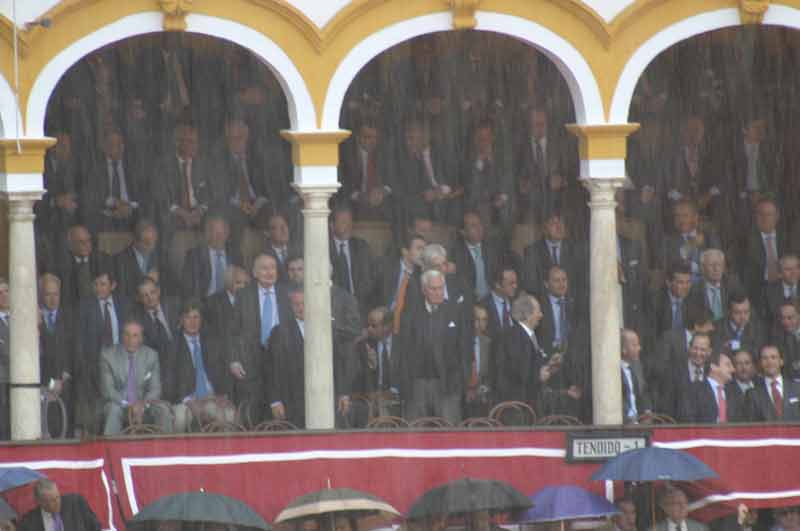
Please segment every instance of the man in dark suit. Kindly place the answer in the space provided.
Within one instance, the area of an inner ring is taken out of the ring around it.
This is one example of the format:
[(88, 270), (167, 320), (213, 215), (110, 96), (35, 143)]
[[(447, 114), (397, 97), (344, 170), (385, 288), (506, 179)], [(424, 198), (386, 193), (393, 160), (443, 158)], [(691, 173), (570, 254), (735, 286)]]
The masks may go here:
[(788, 237), (778, 224), (779, 218), (779, 211), (776, 202), (771, 199), (760, 199), (755, 208), (755, 228), (748, 234), (742, 254), (741, 272), (744, 283), (751, 300), (761, 310), (759, 314), (766, 317), (765, 290), (769, 283), (775, 283), (781, 280), (781, 268), (779, 260), (788, 250)]
[(721, 244), (718, 237), (712, 232), (699, 230), (700, 219), (697, 206), (693, 201), (686, 199), (680, 199), (672, 206), (674, 232), (664, 237), (661, 255), (662, 267), (666, 269), (676, 261), (684, 261), (690, 265), (693, 284), (701, 279), (700, 254), (706, 249), (712, 248), (721, 249)]
[(737, 420), (746, 420), (750, 418), (751, 414), (751, 403), (749, 395), (749, 391), (758, 385), (762, 385), (762, 377), (756, 373), (757, 370), (753, 354), (746, 350), (740, 350), (733, 353), (732, 358), (734, 369), (734, 374), (732, 379), (725, 387), (725, 395), (729, 405), (743, 416)]
[(742, 291), (742, 287), (735, 275), (727, 272), (725, 254), (717, 249), (707, 249), (700, 254), (701, 272), (702, 276), (699, 282), (693, 285), (688, 296), (687, 301), (690, 306), (695, 305), (707, 308), (715, 321), (723, 318), (730, 294)]
[(470, 365), (470, 376), (467, 382), (464, 401), (464, 418), (487, 417), (494, 402), (496, 387), (495, 362), (494, 358), (495, 354), (492, 340), (488, 335), (489, 314), (484, 306), (476, 305), (473, 308), (473, 325), (474, 329), (473, 344), (473, 356)]
[(583, 319), (582, 309), (571, 295), (570, 284), (566, 271), (559, 266), (552, 266), (548, 273), (541, 309), (543, 316), (538, 329), (538, 334), (543, 349), (550, 355), (567, 350), (573, 333), (577, 330)]
[(488, 120), (476, 125), (472, 133), (472, 149), (462, 171), (465, 176), (465, 209), (477, 211), (487, 226), (498, 227), (503, 233), (512, 226), (513, 220), (514, 187), (510, 165), (495, 144), (495, 133), (493, 124)]
[(535, 330), (543, 317), (539, 303), (536, 298), (524, 292), (512, 304), (512, 315), (514, 323), (507, 333), (502, 336), (502, 344), (495, 349), (496, 380), (497, 379), (496, 391), (498, 402), (509, 401), (519, 401), (527, 403), (537, 410), (541, 411), (540, 401), (542, 388), (551, 377), (555, 368), (549, 361), (547, 354), (541, 347)]
[(70, 228), (67, 233), (68, 247), (67, 251), (54, 257), (54, 261), (46, 267), (47, 271), (57, 276), (62, 282), (62, 294), (65, 304), (77, 305), (80, 299), (91, 296), (93, 292), (93, 280), (98, 272), (109, 269), (111, 260), (109, 256), (94, 249), (92, 237), (88, 230), (83, 225), (77, 225)]
[(455, 302), (444, 298), (445, 277), (440, 271), (430, 270), (422, 274), (421, 280), (424, 298), (423, 304), (410, 308), (403, 319), (395, 350), (399, 354), (400, 393), (405, 403), (405, 416), (410, 419), (428, 416), (444, 417), (454, 425), (461, 420), (461, 399), (468, 373), (467, 369), (472, 349), (472, 329), (460, 315), (460, 310)]
[(120, 130), (112, 130), (105, 134), (102, 143), (102, 155), (88, 176), (86, 184), (82, 189), (81, 210), (84, 221), (97, 232), (104, 231), (129, 231), (142, 210), (149, 212), (151, 205), (146, 183), (141, 175), (136, 175), (124, 157), (124, 138)]
[[(355, 353), (357, 365), (357, 372), (354, 382), (353, 392), (368, 393), (384, 393), (392, 390), (397, 391), (397, 357), (392, 355), (393, 338), (392, 331), (393, 321), (391, 312), (384, 306), (373, 308), (367, 315), (367, 335), (355, 345)], [(388, 413), (387, 410), (380, 414)]]
[(40, 479), (35, 483), (33, 488), (34, 496), (37, 506), (23, 516), (19, 524), (19, 531), (101, 531), (101, 526), (95, 514), (84, 497), (79, 494), (60, 494), (58, 487), (54, 482), (48, 479)]
[(353, 211), (344, 205), (335, 208), (331, 215), (331, 232), (330, 257), (333, 268), (333, 279), (335, 284), (356, 297), (359, 303), (360, 308), (364, 311), (370, 307), (370, 298), (372, 294), (374, 274), (371, 253), (368, 243), (364, 240), (353, 236)]
[(640, 362), (641, 344), (638, 336), (635, 331), (628, 329), (623, 329), (621, 333), (621, 371), (623, 406), (623, 418), (625, 423), (637, 423), (639, 415), (652, 411), (652, 405), (647, 392), (645, 382), (640, 381), (639, 371), (634, 366)]
[(503, 336), (513, 325), (511, 310), (513, 301), (517, 294), (518, 284), (516, 271), (510, 265), (499, 265), (495, 271), (492, 281), (492, 292), (480, 302), (481, 306), (486, 309), (488, 317), (488, 327), (487, 332), (495, 346), (500, 344)]
[(691, 271), (689, 265), (683, 261), (676, 261), (669, 268), (666, 275), (665, 288), (654, 294), (649, 298), (650, 306), (647, 313), (652, 322), (650, 328), (654, 338), (660, 337), (668, 330), (684, 330), (687, 319), (687, 299), (691, 286)]
[(563, 218), (558, 212), (548, 215), (543, 226), (544, 238), (533, 243), (525, 249), (523, 262), (522, 285), (529, 293), (543, 294), (545, 290), (545, 284), (551, 267), (557, 265), (566, 271), (572, 284), (573, 294), (588, 293), (588, 249), (583, 243), (572, 241), (567, 238), (567, 231)]
[(642, 337), (649, 332), (649, 325), (645, 312), (648, 287), (648, 277), (647, 260), (642, 241), (627, 238), (618, 234), (618, 280), (621, 284), (623, 311), (623, 323), (625, 327), (634, 330)]
[(140, 282), (137, 292), (137, 299), (138, 303), (135, 313), (138, 319), (142, 322), (144, 331), (144, 344), (158, 353), (162, 366), (166, 367), (166, 360), (171, 349), (170, 345), (174, 341), (180, 318), (180, 300), (175, 297), (162, 297), (159, 285), (150, 278), (145, 278)]
[(659, 412), (675, 417), (681, 415), (683, 398), (689, 392), (689, 388), (692, 383), (705, 381), (707, 364), (712, 351), (711, 339), (709, 335), (704, 333), (695, 333), (692, 338), (686, 363), (672, 365), (669, 369), (657, 377), (661, 380), (658, 387), (667, 391), (661, 398), (662, 403), (659, 407)]
[(689, 306), (685, 327), (681, 329), (669, 330), (664, 333), (656, 344), (654, 353), (643, 358), (645, 375), (649, 383), (653, 384), (651, 397), (654, 403), (654, 411), (661, 413), (671, 409), (674, 398), (672, 387), (662, 387), (670, 381), (662, 376), (671, 372), (675, 366), (684, 366), (688, 363), (691, 340), (695, 334), (701, 333), (710, 335), (714, 329), (713, 319), (709, 311), (701, 306)]
[(101, 350), (119, 344), (122, 334), (122, 325), (130, 315), (130, 307), (127, 299), (114, 293), (116, 286), (116, 281), (112, 272), (100, 271), (94, 279), (94, 295), (81, 300), (78, 321), (79, 330), (77, 341), (76, 353), (80, 358), (76, 360), (75, 388), (77, 392), (75, 422), (76, 427), (87, 433), (96, 433), (99, 419), (98, 402), (100, 395), (98, 367)]
[(232, 380), (227, 368), (227, 353), (225, 347), (225, 337), (208, 334), (203, 324), (202, 306), (199, 300), (195, 299), (186, 302), (181, 310), (180, 326), (170, 346), (169, 356), (161, 356), (165, 361), (162, 377), (164, 394), (163, 398), (172, 403), (175, 420), (175, 431), (179, 433), (188, 431), (193, 419), (203, 424), (211, 421), (233, 421), (233, 411), (220, 408), (218, 404), (207, 399), (214, 397), (225, 397), (231, 393)]
[(113, 257), (117, 276), (119, 293), (130, 298), (135, 297), (139, 285), (146, 276), (152, 278), (166, 290), (177, 293), (178, 289), (161, 252), (159, 244), (159, 233), (157, 227), (152, 221), (145, 219), (139, 219), (134, 228), (134, 241), (130, 246)]
[(390, 169), (389, 151), (377, 125), (370, 122), (364, 122), (358, 126), (353, 140), (342, 144), (340, 150), (340, 161), (339, 171), (342, 188), (337, 195), (337, 204), (354, 203), (357, 220), (383, 220), (395, 225), (400, 224), (398, 205), (399, 198), (395, 196), (395, 186)]
[(743, 403), (731, 400), (727, 393), (727, 385), (731, 380), (735, 370), (728, 354), (722, 351), (714, 351), (709, 358), (709, 369), (706, 378), (702, 381), (692, 383), (686, 396), (682, 397), (682, 407), (679, 416), (680, 421), (688, 423), (715, 423), (722, 424), (730, 422), (746, 420), (746, 411), (736, 409)]
[(285, 320), (290, 318), (288, 300), (284, 286), (277, 284), (277, 264), (275, 258), (269, 255), (263, 254), (256, 257), (253, 267), (253, 281), (237, 293), (235, 308), (235, 316), (231, 361), (229, 369), (234, 378), (234, 392), (235, 400), (238, 404), (247, 401), (253, 415), (257, 418), (264, 417), (262, 398), (270, 396), (270, 391), (265, 389), (272, 379), (263, 380), (271, 364), (267, 347), (273, 329)]
[(250, 282), (250, 276), (245, 270), (238, 266), (230, 266), (225, 269), (224, 277), (225, 289), (210, 296), (206, 300), (204, 314), (204, 329), (212, 336), (231, 339), (235, 317), (234, 310), (238, 292)]
[(220, 192), (214, 189), (214, 182), (209, 174), (210, 168), (208, 159), (199, 152), (199, 141), (197, 128), (189, 122), (176, 125), (174, 132), (174, 150), (168, 150), (158, 163), (156, 173), (159, 177), (158, 190), (159, 219), (168, 239), (177, 230), (185, 229), (192, 230), (200, 228), (205, 214), (218, 198), (214, 195)]
[(727, 349), (732, 352), (744, 348), (756, 353), (766, 341), (766, 334), (761, 324), (753, 314), (750, 300), (744, 293), (732, 293), (729, 298), (726, 317), (715, 323), (715, 331), (713, 337), (715, 350)]
[(779, 349), (773, 345), (764, 345), (760, 351), (760, 366), (764, 379), (763, 383), (750, 390), (751, 406), (751, 421), (759, 422), (768, 421), (800, 421), (800, 383), (784, 378), (781, 372), (784, 364), (783, 356)]
[(448, 255), (456, 266), (456, 274), (461, 278), (462, 282), (474, 292), (475, 300), (480, 300), (486, 297), (489, 293), (495, 269), (502, 257), (500, 249), (490, 240), (486, 236), (480, 216), (475, 211), (469, 211), (464, 214), (462, 227), (460, 234), (450, 248)]
[(56, 254), (64, 251), (62, 241), (63, 236), (67, 229), (78, 222), (79, 215), (78, 206), (82, 174), (77, 157), (73, 155), (72, 144), (72, 138), (69, 133), (61, 131), (50, 134), (57, 139), (57, 143), (48, 150), (45, 156), (45, 164), (43, 176), (43, 184), (46, 192), (40, 201), (35, 205), (36, 220), (35, 220), (37, 234), (52, 234), (54, 249)]
[(205, 243), (188, 251), (184, 262), (182, 278), (184, 298), (209, 296), (224, 289), (224, 272), (229, 265), (242, 265), (239, 249), (233, 242), (229, 240), (230, 232), (228, 222), (221, 216), (207, 216), (205, 223)]
[(717, 183), (711, 179), (714, 174), (712, 157), (710, 155), (707, 142), (705, 142), (705, 125), (702, 118), (698, 116), (689, 116), (684, 120), (683, 131), (683, 139), (673, 159), (667, 186), (667, 197), (671, 205), (683, 198), (696, 201), (702, 211), (710, 207), (716, 207), (722, 192)]
[(800, 258), (794, 254), (788, 254), (781, 257), (780, 262), (780, 281), (768, 284), (766, 291), (766, 301), (765, 308), (767, 312), (767, 324), (774, 328), (779, 326), (779, 308), (786, 302), (797, 304), (800, 299)]
[(244, 228), (252, 222), (261, 209), (269, 206), (271, 198), (269, 192), (268, 180), (270, 176), (265, 174), (265, 166), (257, 151), (249, 148), (249, 127), (243, 120), (234, 118), (225, 123), (224, 141), (214, 153), (212, 165), (215, 181), (219, 183), (219, 191), (215, 193), (216, 205), (225, 215), (230, 225), (235, 245), (239, 245)]
[(783, 355), (784, 361), (783, 373), (788, 379), (800, 381), (800, 312), (796, 304), (789, 302), (785, 302), (779, 306), (779, 327), (777, 327), (773, 336), (773, 344), (775, 344)]
[(420, 211), (424, 212), (436, 221), (444, 223), (456, 223), (464, 190), (457, 175), (447, 173), (447, 162), (438, 146), (431, 145), (429, 128), (421, 121), (413, 117), (406, 125), (403, 144), (398, 151), (394, 165), (396, 174), (394, 178), (395, 192), (403, 197), (405, 211), (415, 213)]
[[(301, 428), (305, 428), (305, 404), (304, 325), (304, 299), (303, 286), (294, 284), (288, 289), (288, 298), (291, 311), (274, 330), (269, 340), (269, 347), (271, 365), (266, 367), (263, 378), (271, 384), (265, 394), (268, 398), (272, 414), (275, 419), (286, 420)], [(350, 414), (350, 393), (352, 388), (353, 362), (348, 352), (342, 352), (342, 344), (334, 339), (334, 386), (337, 399), (337, 412), (341, 420)]]
[(421, 235), (414, 233), (407, 233), (400, 247), (400, 257), (393, 253), (386, 256), (381, 263), (375, 289), (375, 302), (377, 306), (385, 305), (394, 312), (398, 324), (406, 303), (406, 298), (413, 276), (417, 274), (422, 266), (421, 257), (426, 241)]
[(40, 311), (40, 370), (42, 386), (63, 400), (68, 415), (67, 426), (63, 427), (66, 433), (70, 435), (71, 419), (74, 414), (74, 393), (73, 376), (75, 372), (75, 317), (73, 309), (61, 304), (60, 280), (52, 274), (45, 274), (39, 279)]
[[(277, 260), (279, 271), (279, 281), (284, 282), (288, 281), (288, 273), (287, 268), (290, 258), (303, 255), (303, 249), (300, 243), (290, 238), (290, 229), (285, 215), (275, 212), (268, 217), (263, 238), (258, 248), (258, 254), (263, 253), (271, 255)], [(260, 229), (260, 219), (255, 222)]]

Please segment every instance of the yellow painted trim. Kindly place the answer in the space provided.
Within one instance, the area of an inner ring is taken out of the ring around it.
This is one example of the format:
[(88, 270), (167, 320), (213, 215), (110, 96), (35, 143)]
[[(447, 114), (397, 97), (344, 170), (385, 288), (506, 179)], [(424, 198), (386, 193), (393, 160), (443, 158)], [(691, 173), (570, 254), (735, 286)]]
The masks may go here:
[(641, 127), (637, 122), (631, 124), (597, 125), (582, 126), (577, 124), (566, 124), (567, 130), (579, 139), (579, 154), (581, 160), (604, 159), (626, 159), (627, 137)]
[(43, 138), (39, 139), (20, 139), (21, 152), (17, 152), (17, 140), (0, 139), (0, 171), (9, 174), (21, 174), (42, 173), (44, 169), (44, 157), (47, 149), (56, 143), (55, 138)]
[(281, 132), (281, 136), (292, 144), (292, 155), (294, 166), (337, 166), (339, 161), (339, 144), (350, 136), (351, 132), (346, 130), (318, 133), (314, 132), (304, 133), (285, 130)]

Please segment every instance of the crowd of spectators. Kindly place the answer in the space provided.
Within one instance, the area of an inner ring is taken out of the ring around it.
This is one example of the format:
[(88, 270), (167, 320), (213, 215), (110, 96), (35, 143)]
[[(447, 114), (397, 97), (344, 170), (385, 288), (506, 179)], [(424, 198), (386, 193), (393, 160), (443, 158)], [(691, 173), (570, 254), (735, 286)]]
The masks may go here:
[[(135, 38), (89, 55), (66, 74), (52, 98), (46, 126), (58, 143), (46, 154), (45, 195), (36, 207), (37, 256), (40, 278), (42, 384), (67, 405), (69, 432), (113, 434), (142, 421), (170, 430), (186, 430), (198, 421), (233, 422), (235, 407), (253, 422), (278, 418), (304, 427), (304, 311), (301, 201), (290, 185), (292, 172), (287, 144), (276, 133), (289, 125), (286, 101), (270, 70), (242, 50), (201, 37), (165, 35)], [(369, 417), (355, 396), (379, 397), (374, 414), (445, 418), (452, 423), (486, 415), (494, 404), (511, 400), (529, 403), (537, 414), (592, 419), (589, 314), (588, 196), (579, 181), (577, 145), (562, 126), (574, 120), (569, 91), (555, 66), (532, 48), (500, 36), (466, 32), (422, 37), (383, 53), (364, 68), (347, 94), (341, 124), (354, 132), (340, 151), (340, 189), (331, 201), (330, 244), (337, 426), (362, 427)], [(685, 422), (798, 419), (800, 410), (800, 321), (798, 302), (800, 219), (797, 215), (797, 154), (788, 86), (796, 39), (783, 29), (741, 28), (701, 36), (668, 50), (652, 63), (637, 88), (631, 113), (643, 126), (630, 140), (628, 185), (618, 193), (618, 288), (622, 298), (621, 369), (626, 422), (657, 412)], [(0, 335), (7, 334), (8, 284), (0, 284)], [(731, 40), (745, 42), (748, 60), (723, 55)]]

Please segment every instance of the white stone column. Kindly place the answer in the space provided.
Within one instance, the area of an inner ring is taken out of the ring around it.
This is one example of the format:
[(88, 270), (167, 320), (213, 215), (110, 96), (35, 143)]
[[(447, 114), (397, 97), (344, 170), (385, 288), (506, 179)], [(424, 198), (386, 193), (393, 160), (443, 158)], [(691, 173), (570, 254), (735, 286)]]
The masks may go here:
[(9, 237), (10, 331), (10, 379), (11, 435), (13, 440), (40, 439), (42, 433), (40, 390), (39, 343), (36, 260), (35, 251), (33, 203), (42, 196), (37, 192), (13, 192), (5, 195), (8, 201)]
[(304, 199), (304, 261), (305, 265), (304, 288), (305, 312), (304, 348), (305, 386), (305, 406), (306, 428), (311, 429), (335, 429), (335, 412), (333, 348), (330, 289), (331, 283), (328, 222), (329, 212), (328, 201), (339, 185), (308, 185), (298, 184), (294, 186)]
[(614, 193), (625, 182), (621, 179), (590, 179), (584, 179), (584, 184), (590, 192), (591, 225), (590, 232), (590, 310), (591, 332), (593, 424), (610, 425), (623, 423), (620, 359), (620, 307), (622, 303), (617, 285), (618, 281), (617, 240)]

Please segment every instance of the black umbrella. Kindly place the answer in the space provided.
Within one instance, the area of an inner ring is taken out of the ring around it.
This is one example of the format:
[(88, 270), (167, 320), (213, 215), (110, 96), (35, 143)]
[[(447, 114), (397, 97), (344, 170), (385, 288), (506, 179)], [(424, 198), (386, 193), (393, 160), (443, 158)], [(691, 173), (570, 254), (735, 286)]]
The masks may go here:
[(413, 519), (441, 515), (472, 513), (481, 511), (508, 512), (528, 509), (533, 505), (529, 498), (507, 483), (500, 481), (468, 478), (464, 478), (434, 488), (428, 491), (415, 501), (409, 510), (406, 518)]
[(222, 495), (199, 491), (182, 493), (164, 497), (159, 499), (145, 507), (128, 522), (132, 524), (165, 521), (198, 522), (205, 522), (254, 528), (271, 531), (270, 525), (250, 507), (239, 500)]

